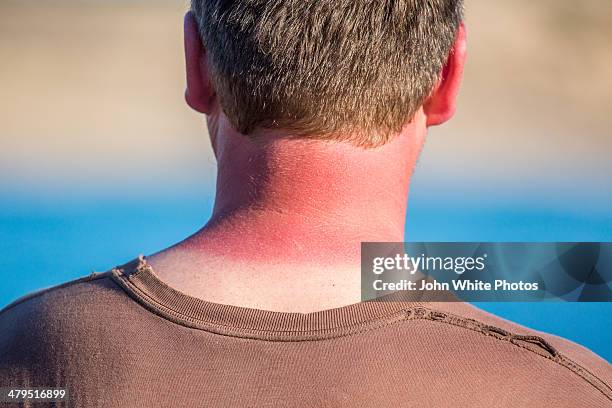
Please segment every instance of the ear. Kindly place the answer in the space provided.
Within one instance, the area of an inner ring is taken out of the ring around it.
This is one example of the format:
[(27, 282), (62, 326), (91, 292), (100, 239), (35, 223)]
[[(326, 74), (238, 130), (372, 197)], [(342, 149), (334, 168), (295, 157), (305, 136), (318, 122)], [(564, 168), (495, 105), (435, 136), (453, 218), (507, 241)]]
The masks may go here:
[(186, 13), (184, 20), (184, 41), (186, 68), (186, 77), (187, 87), (185, 93), (185, 99), (188, 105), (193, 109), (204, 114), (209, 114), (213, 111), (215, 100), (215, 92), (212, 86), (208, 70), (207, 57), (200, 35), (197, 22), (193, 13), (190, 11)]
[(455, 112), (456, 108), (456, 102), (463, 74), (467, 50), (465, 25), (462, 23), (459, 28), (456, 35), (455, 41), (449, 54), (448, 60), (442, 71), (441, 77), (433, 92), (423, 106), (424, 112), (427, 117), (427, 126), (433, 126), (442, 124), (451, 119)]

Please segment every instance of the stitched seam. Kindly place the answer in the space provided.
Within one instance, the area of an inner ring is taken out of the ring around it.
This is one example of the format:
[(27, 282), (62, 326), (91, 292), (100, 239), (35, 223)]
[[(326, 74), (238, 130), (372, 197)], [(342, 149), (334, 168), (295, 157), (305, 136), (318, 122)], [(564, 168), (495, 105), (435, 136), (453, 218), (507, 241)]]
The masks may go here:
[[(116, 282), (122, 289), (148, 305), (150, 310), (152, 309), (157, 314), (172, 321), (178, 324), (189, 323), (184, 325), (192, 328), (232, 337), (244, 337), (237, 335), (218, 333), (205, 327), (200, 327), (200, 325), (205, 325), (220, 329), (244, 331), (248, 331), (251, 335), (275, 333), (284, 334), (294, 334), (296, 335), (308, 333), (332, 334), (331, 331), (342, 330), (348, 330), (366, 324), (372, 324), (377, 321), (391, 319), (390, 323), (406, 320), (404, 318), (407, 309), (401, 309), (391, 314), (380, 316), (365, 320), (352, 324), (324, 329), (316, 329), (300, 331), (294, 330), (256, 329), (245, 327), (227, 325), (208, 321), (192, 317), (184, 314), (159, 302), (145, 292), (141, 291), (138, 287), (134, 285), (124, 276), (113, 275), (112, 277), (120, 279), (122, 283)], [(267, 341), (279, 341), (288, 342), (311, 341), (314, 339), (288, 339), (274, 340), (264, 339)], [(334, 336), (332, 338), (342, 337), (363, 331), (352, 331)], [(126, 284), (130, 288), (125, 288), (122, 284)], [(164, 310), (158, 309), (160, 305)], [(252, 336), (251, 339), (259, 339)], [(173, 314), (177, 316), (166, 316)], [(375, 327), (381, 327), (379, 324)]]
[[(477, 332), (495, 339), (505, 341), (513, 345), (524, 349), (534, 354), (552, 361), (576, 374), (603, 394), (607, 399), (612, 400), (612, 396), (606, 391), (612, 390), (608, 384), (596, 375), (564, 355), (557, 352), (556, 358), (540, 354), (522, 345), (511, 341), (512, 337), (498, 337), (488, 333), (482, 329), (489, 326), (481, 322), (472, 319), (468, 319), (449, 313), (445, 314), (461, 321), (470, 321), (477, 324), (473, 327), (465, 325), (459, 324), (449, 321), (437, 319), (433, 319), (426, 315), (420, 316), (413, 313), (407, 316), (406, 320), (416, 319), (427, 320), (447, 324)], [(586, 372), (601, 383), (608, 390), (602, 390), (599, 386), (595, 384), (583, 375), (581, 371)], [(421, 309), (429, 312), (436, 311), (423, 307), (415, 307), (414, 311)], [(559, 360), (566, 362), (568, 364), (562, 364)], [(508, 331), (510, 336), (514, 335)]]

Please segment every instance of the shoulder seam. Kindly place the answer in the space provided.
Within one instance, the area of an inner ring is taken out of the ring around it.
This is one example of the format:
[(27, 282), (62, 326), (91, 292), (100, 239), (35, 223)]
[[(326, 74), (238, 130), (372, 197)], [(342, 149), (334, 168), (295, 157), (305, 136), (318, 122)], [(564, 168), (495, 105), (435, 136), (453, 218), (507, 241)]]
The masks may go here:
[[(541, 357), (548, 359), (569, 370), (592, 386), (600, 392), (607, 398), (612, 401), (612, 389), (608, 383), (587, 369), (556, 350), (542, 337), (530, 335), (530, 336), (517, 335), (495, 326), (488, 325), (476, 320), (455, 315), (451, 313), (441, 312), (424, 307), (406, 310), (406, 315), (405, 320), (410, 320), (419, 319), (433, 321), (451, 325), (478, 332), (486, 336), (490, 336), (498, 340), (506, 341)], [(543, 342), (543, 348), (549, 355), (541, 354), (517, 342), (525, 338), (530, 339), (536, 339)]]
[(92, 281), (100, 279), (108, 278), (111, 272), (93, 272), (88, 275), (74, 280), (35, 291), (20, 297), (10, 303), (0, 310), (0, 315), (9, 310), (25, 302), (39, 297), (51, 292), (71, 286), (78, 284)]

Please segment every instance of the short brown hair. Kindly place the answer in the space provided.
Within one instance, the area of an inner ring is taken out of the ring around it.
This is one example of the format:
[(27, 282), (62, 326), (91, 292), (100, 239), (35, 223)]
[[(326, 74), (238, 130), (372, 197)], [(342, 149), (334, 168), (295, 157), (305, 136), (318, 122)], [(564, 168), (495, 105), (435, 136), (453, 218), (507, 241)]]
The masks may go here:
[(325, 139), (337, 139), (341, 137), (361, 146), (373, 146), (383, 144), (400, 131), (424, 102), (437, 82), (462, 19), (462, 0), (192, 0), (192, 9), (196, 17), (208, 56), (212, 79), (221, 107), (235, 128), (243, 134), (250, 134), (257, 128), (287, 128), (292, 136)]

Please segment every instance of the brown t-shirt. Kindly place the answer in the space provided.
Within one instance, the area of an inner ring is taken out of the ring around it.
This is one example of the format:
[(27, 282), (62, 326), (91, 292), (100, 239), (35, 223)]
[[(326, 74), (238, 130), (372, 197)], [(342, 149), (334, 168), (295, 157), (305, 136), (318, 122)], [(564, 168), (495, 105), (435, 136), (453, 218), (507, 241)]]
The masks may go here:
[(182, 294), (160, 281), (144, 260), (138, 259), (106, 273), (92, 275), (18, 300), (0, 312), (0, 387), (66, 387), (71, 407), (486, 407), (612, 407), (612, 368), (608, 363), (582, 347), (556, 337), (533, 332), (462, 303), (367, 302), (309, 314), (272, 312), (211, 303)]

